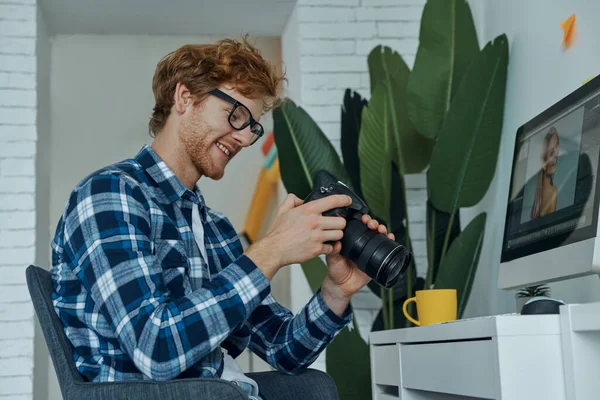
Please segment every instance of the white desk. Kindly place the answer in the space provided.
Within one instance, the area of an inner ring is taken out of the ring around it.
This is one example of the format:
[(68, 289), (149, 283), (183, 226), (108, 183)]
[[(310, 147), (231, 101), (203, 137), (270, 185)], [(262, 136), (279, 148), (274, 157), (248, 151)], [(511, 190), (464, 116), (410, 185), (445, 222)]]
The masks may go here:
[(371, 367), (373, 400), (455, 400), (478, 399), (527, 400), (590, 400), (600, 398), (600, 303), (562, 306), (560, 315), (508, 315), (458, 321), (421, 327), (375, 332), (370, 334)]

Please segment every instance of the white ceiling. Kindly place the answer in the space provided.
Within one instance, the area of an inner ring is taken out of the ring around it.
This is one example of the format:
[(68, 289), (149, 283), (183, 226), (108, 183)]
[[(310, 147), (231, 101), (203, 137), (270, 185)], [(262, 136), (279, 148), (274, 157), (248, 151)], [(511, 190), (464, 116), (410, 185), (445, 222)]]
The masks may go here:
[(212, 36), (249, 34), (253, 36), (280, 36), (289, 16), (295, 6), (296, 0), (37, 0), (42, 8), (44, 19), (51, 34), (146, 34), (169, 35), (208, 35)]

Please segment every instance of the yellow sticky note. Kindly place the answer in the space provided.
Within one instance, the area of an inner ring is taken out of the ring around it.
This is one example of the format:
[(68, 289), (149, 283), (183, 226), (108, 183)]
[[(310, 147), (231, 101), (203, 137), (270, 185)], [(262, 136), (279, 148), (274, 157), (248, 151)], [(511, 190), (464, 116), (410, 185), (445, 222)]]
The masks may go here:
[(562, 44), (564, 49), (569, 49), (575, 40), (576, 15), (577, 14), (573, 14), (568, 18), (560, 23), (563, 30), (563, 40)]

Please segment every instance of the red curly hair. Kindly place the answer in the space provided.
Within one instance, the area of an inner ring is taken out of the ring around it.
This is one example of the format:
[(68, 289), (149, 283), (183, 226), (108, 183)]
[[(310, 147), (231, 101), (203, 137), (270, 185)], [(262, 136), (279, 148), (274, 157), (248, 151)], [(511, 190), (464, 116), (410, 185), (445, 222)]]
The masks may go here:
[(234, 88), (246, 97), (253, 98), (263, 98), (263, 112), (269, 111), (281, 103), (279, 96), (280, 84), (285, 79), (284, 75), (279, 73), (276, 68), (263, 58), (258, 49), (249, 43), (245, 35), (241, 41), (230, 39), (224, 39), (212, 44), (199, 45), (189, 44), (183, 46), (161, 59), (157, 65), (152, 83), (155, 100), (155, 104), (149, 126), (151, 136), (155, 136), (164, 127), (174, 102), (174, 95), (177, 83), (183, 83), (190, 91), (196, 103), (200, 102), (208, 96), (208, 92), (224, 83), (232, 84)]

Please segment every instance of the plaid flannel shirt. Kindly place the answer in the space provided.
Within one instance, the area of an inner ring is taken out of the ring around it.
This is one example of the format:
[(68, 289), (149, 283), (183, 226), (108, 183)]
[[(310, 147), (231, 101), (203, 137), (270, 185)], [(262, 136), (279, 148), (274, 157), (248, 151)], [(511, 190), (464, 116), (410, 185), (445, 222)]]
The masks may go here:
[[(341, 318), (329, 310), (319, 290), (295, 316), (271, 296), (269, 282), (252, 261), (245, 255), (234, 228), (226, 217), (206, 206), (199, 190), (188, 190), (151, 148), (145, 145), (136, 157), (101, 169), (80, 182), (71, 194), (57, 227), (52, 246), (53, 303), (56, 311), (74, 348), (74, 361), (80, 373), (90, 381), (115, 381), (137, 379), (166, 380), (187, 377), (218, 377), (223, 369), (222, 346), (235, 358), (247, 347), (279, 371), (294, 374), (306, 369), (340, 330), (352, 321), (351, 306)], [(207, 262), (203, 259), (191, 229), (194, 204), (198, 204), (204, 229)]]

